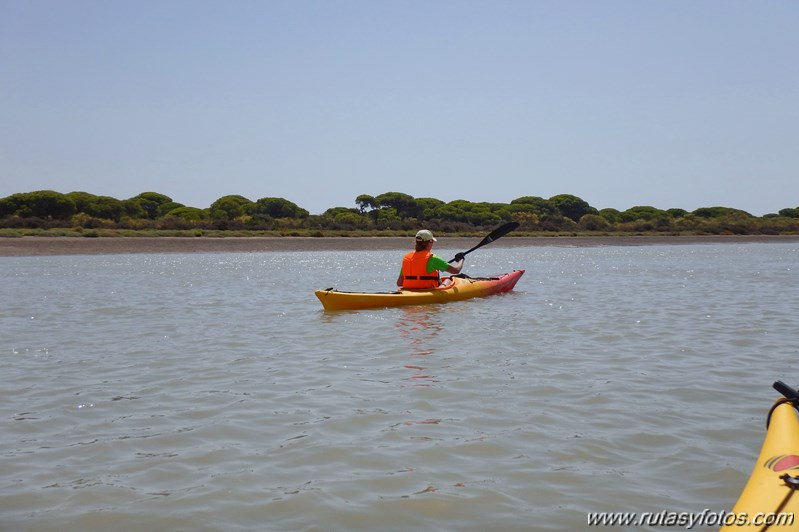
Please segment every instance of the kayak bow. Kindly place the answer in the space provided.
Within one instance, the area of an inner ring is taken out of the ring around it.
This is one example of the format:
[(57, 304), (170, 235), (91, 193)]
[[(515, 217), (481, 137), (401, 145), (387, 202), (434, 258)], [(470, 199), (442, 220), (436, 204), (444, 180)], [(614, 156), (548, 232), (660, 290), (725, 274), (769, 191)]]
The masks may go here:
[(728, 524), (721, 530), (799, 530), (799, 448), (799, 423), (795, 409), (799, 404), (799, 396), (796, 391), (778, 380), (773, 386), (787, 397), (776, 401), (769, 414), (766, 435), (758, 458), (751, 473), (750, 477), (732, 511), (740, 519), (747, 520)]

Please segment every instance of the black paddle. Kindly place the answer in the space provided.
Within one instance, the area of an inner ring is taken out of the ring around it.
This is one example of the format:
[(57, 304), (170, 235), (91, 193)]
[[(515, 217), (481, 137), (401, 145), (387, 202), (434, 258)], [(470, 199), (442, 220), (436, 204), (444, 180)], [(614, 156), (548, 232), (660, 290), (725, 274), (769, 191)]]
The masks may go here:
[(783, 382), (778, 380), (773, 383), (773, 388), (779, 392), (789, 400), (793, 404), (796, 406), (799, 406), (799, 393), (794, 389)]
[[(467, 251), (463, 253), (464, 256), (477, 249), (498, 239), (519, 227), (519, 222), (508, 222), (494, 230), (479, 243)], [(454, 258), (448, 263), (452, 263), (457, 260)]]
[[(785, 398), (776, 401), (769, 411), (767, 418), (766, 425), (768, 429), (772, 415), (776, 408), (782, 404), (789, 403), (795, 408), (799, 409), (799, 392), (793, 388), (781, 381), (778, 380), (773, 383), (773, 388), (782, 394)], [(796, 485), (796, 488), (799, 489), (799, 477), (790, 477), (790, 475), (783, 475), (782, 479), (791, 486)]]

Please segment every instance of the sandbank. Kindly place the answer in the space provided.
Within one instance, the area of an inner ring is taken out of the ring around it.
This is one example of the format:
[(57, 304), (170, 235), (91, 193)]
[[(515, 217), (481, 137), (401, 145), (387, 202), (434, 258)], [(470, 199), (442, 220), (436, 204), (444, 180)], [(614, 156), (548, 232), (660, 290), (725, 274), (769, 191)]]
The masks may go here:
[[(409, 248), (413, 238), (393, 237), (94, 237), (51, 237), (27, 236), (0, 238), (0, 257), (21, 256), (78, 255), (153, 253), (219, 253), (244, 252), (335, 251), (364, 250), (403, 250)], [(507, 236), (493, 243), (492, 247), (557, 246), (566, 247), (666, 245), (773, 242), (799, 242), (799, 235), (761, 236), (607, 236), (585, 237), (556, 236), (548, 237), (525, 237)], [(481, 238), (468, 237), (440, 237), (436, 247), (440, 250), (466, 250), (477, 244)]]

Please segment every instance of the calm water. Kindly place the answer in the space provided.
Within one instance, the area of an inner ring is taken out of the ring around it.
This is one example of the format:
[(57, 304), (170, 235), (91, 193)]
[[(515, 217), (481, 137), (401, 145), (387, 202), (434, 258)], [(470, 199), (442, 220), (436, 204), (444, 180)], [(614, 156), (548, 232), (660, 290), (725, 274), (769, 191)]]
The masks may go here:
[(0, 530), (408, 530), (584, 530), (588, 511), (729, 511), (750, 472), (764, 435), (765, 415), (774, 396), (772, 381), (799, 382), (799, 247), (795, 244), (736, 244), (623, 247), (502, 247), (498, 244), (470, 254), (465, 271), (475, 276), (523, 268), (528, 270), (513, 293), (446, 305), (334, 313), (324, 312), (312, 292), (316, 288), (383, 290), (393, 287), (401, 253), (381, 251), (0, 258)]

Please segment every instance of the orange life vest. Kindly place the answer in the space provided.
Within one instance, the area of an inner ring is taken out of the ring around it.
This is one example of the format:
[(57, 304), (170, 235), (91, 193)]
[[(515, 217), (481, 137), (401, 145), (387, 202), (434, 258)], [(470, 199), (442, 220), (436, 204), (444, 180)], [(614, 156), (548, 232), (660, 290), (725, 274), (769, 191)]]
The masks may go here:
[(414, 251), (410, 252), (404, 256), (402, 265), (403, 283), (403, 288), (415, 289), (430, 288), (439, 286), (439, 274), (437, 270), (432, 273), (427, 273), (427, 262), (433, 255), (432, 251), (425, 250), (423, 251)]

